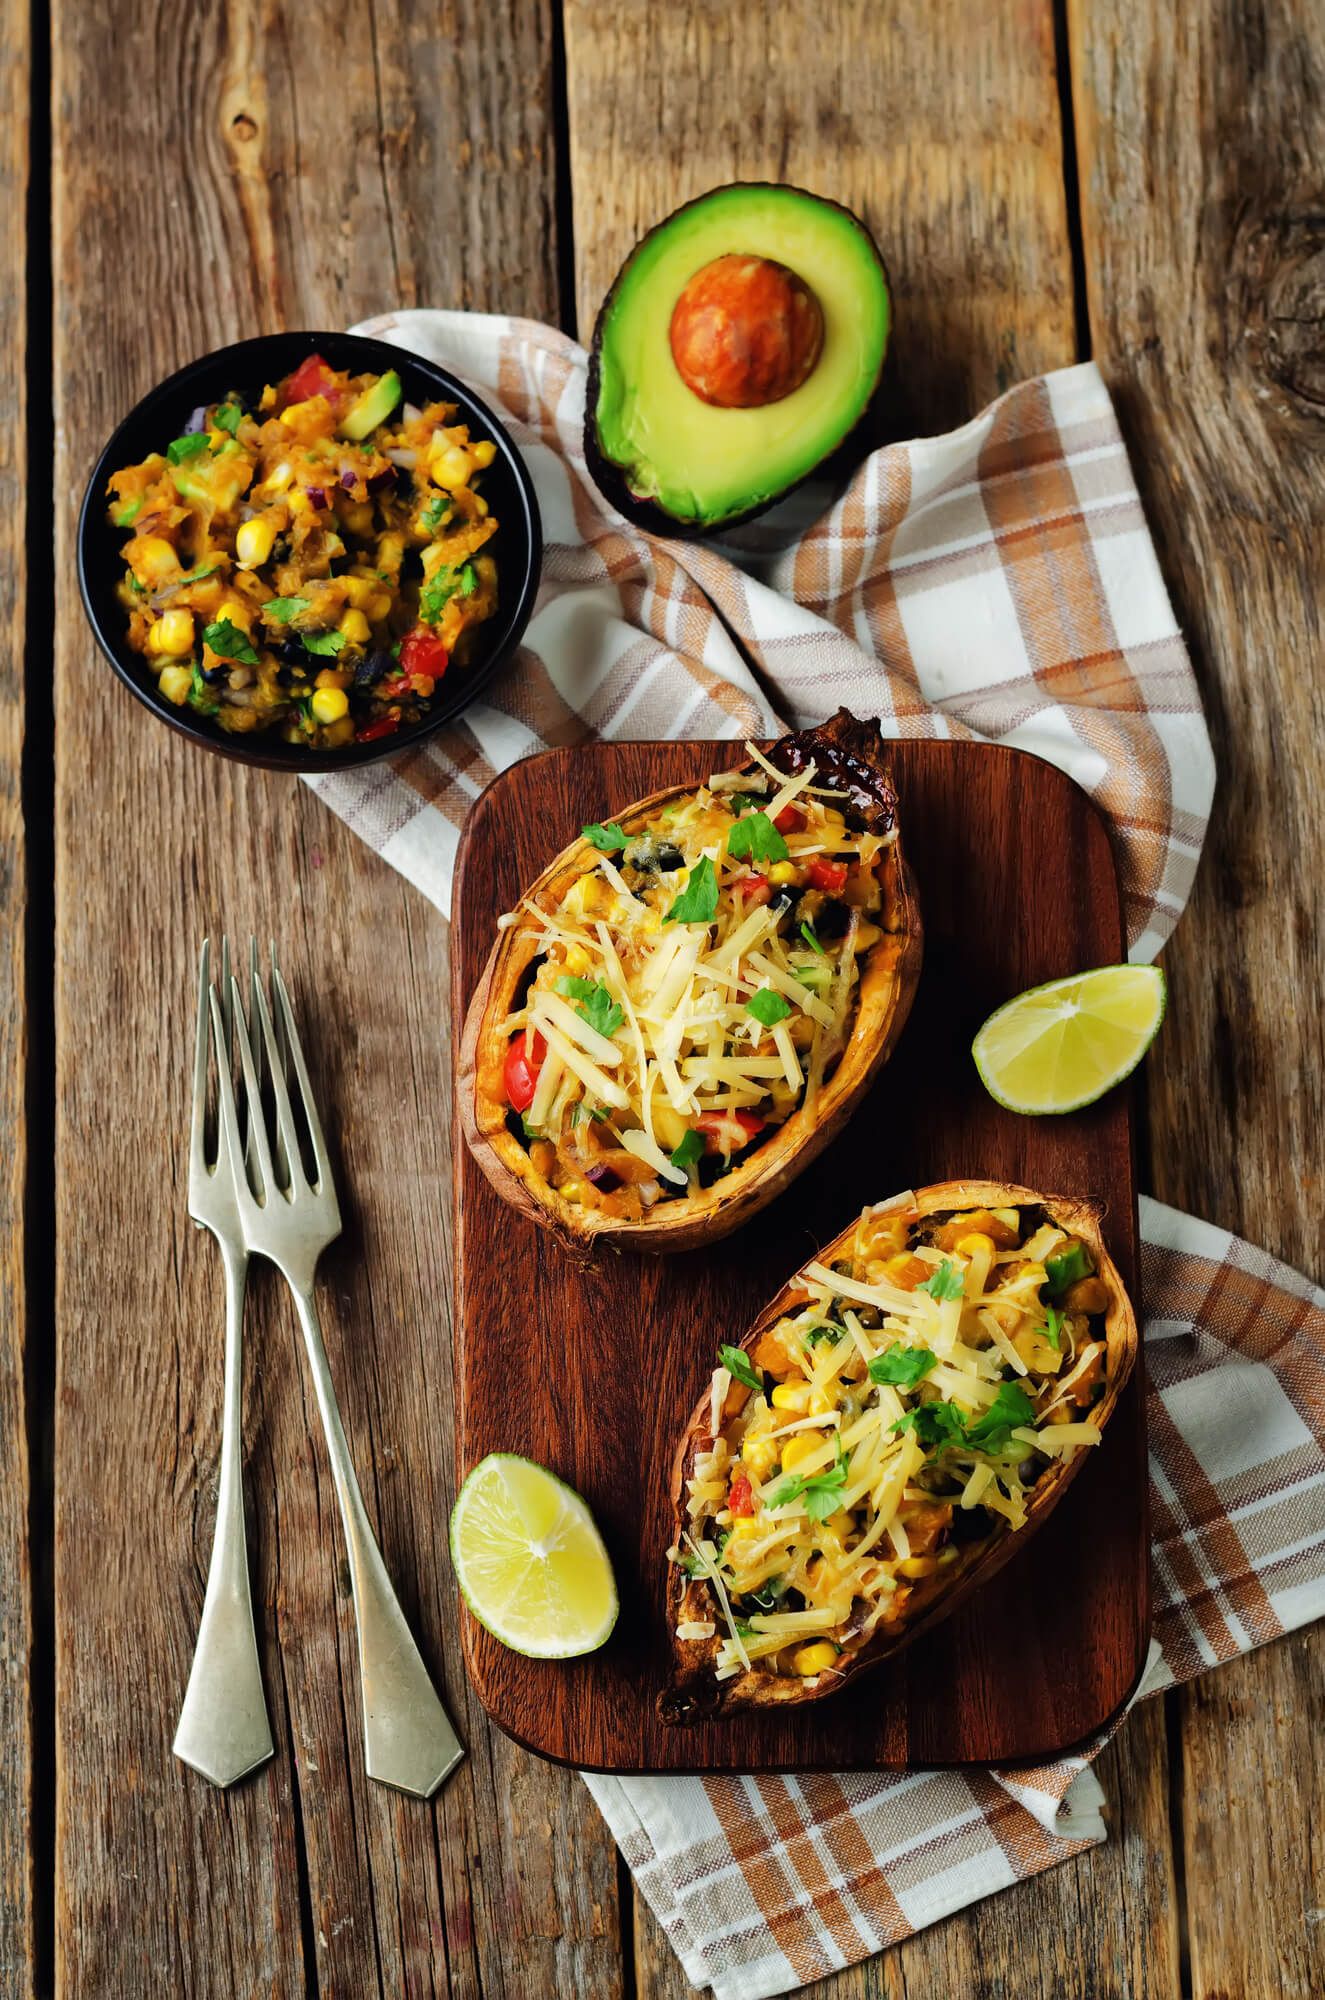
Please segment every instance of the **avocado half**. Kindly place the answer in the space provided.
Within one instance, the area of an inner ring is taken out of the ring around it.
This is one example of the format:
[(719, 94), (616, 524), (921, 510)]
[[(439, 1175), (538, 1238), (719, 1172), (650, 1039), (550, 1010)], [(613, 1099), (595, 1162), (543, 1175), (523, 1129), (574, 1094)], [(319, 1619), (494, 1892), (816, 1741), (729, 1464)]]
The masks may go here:
[[(841, 205), (798, 188), (764, 183), (733, 183), (698, 197), (656, 225), (635, 247), (617, 277), (598, 315), (591, 348), (585, 423), (585, 453), (592, 474), (608, 501), (642, 528), (661, 535), (698, 535), (730, 527), (763, 511), (821, 466), (861, 422), (881, 377), (890, 327), (890, 293), (882, 256), (864, 224)], [(689, 385), (677, 366), (672, 343), (672, 317), (692, 280), (721, 260), (766, 260), (810, 293), (819, 308), (821, 345), (805, 379), (777, 399), (746, 407), (719, 406)]]

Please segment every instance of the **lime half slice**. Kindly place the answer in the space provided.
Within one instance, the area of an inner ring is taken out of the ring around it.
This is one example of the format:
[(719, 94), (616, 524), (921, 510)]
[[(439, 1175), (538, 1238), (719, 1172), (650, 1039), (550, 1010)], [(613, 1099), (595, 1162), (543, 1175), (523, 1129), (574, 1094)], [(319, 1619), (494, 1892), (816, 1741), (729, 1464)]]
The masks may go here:
[(1004, 1107), (1023, 1114), (1059, 1114), (1089, 1105), (1130, 1074), (1153, 1041), (1165, 1013), (1166, 983), (1158, 967), (1121, 964), (1084, 972), (1026, 991), (1003, 1005), (986, 1020), (973, 1041), (972, 1051), (979, 1074), (991, 1096)]
[(450, 1521), (450, 1549), (463, 1598), (477, 1619), (503, 1644), (527, 1657), (562, 1658), (589, 1653), (605, 1643), (618, 1617), (618, 1597), (610, 1559), (590, 1510), (580, 1495), (541, 1465), (515, 1454), (495, 1453), (484, 1458), (468, 1475), (455, 1502)]

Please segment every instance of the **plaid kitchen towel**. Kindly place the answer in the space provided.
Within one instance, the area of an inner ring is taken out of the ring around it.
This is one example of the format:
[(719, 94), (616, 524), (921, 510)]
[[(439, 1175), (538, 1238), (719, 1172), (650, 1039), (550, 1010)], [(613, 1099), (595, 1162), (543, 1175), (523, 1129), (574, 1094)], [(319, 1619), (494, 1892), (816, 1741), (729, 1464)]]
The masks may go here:
[[(1152, 959), (1184, 907), (1205, 832), (1214, 771), (1196, 686), (1156, 563), (1110, 401), (1093, 365), (1023, 383), (958, 432), (875, 451), (841, 495), (802, 495), (721, 544), (651, 540), (610, 509), (587, 478), (581, 447), (586, 355), (544, 326), (498, 317), (419, 312), (390, 315), (360, 329), (428, 355), (467, 379), (496, 407), (524, 452), (538, 491), (547, 544), (542, 588), (518, 661), (453, 728), (386, 765), (308, 779), (333, 809), (445, 911), (463, 816), (494, 773), (539, 748), (593, 738), (747, 738), (820, 721), (840, 705), (880, 717), (890, 736), (958, 736), (1017, 744), (1066, 769), (1107, 811), (1116, 835), (1134, 959)], [(752, 2000), (797, 1988), (1104, 1838), (1103, 1794), (1089, 1765), (1104, 1742), (1043, 1769), (700, 1779), (586, 1779), (691, 1980), (726, 2000)], [(1325, 1296), (1237, 1240), (1148, 1202), (1142, 1212), (1157, 1627), (1144, 1695), (1325, 1612)]]
[(459, 831), (469, 804), (499, 770), (542, 747), (590, 739), (745, 738), (818, 723), (840, 706), (881, 718), (886, 735), (983, 739), (1021, 746), (1064, 768), (1102, 805), (1115, 829), (1133, 958), (1153, 958), (1185, 904), (1208, 819), (1214, 770), (1195, 681), (1159, 571), (1108, 394), (1091, 363), (1019, 385), (956, 433), (879, 449), (816, 520), (803, 495), (722, 545), (650, 539), (609, 507), (588, 478), (582, 450), (586, 355), (572, 340), (535, 322), (419, 310), (389, 315), (356, 329), (425, 354), (466, 379), (494, 406), (523, 451), (537, 489), (547, 545), (541, 591), (517, 661), (453, 727), (389, 764), (308, 779), (329, 805), (445, 911)]

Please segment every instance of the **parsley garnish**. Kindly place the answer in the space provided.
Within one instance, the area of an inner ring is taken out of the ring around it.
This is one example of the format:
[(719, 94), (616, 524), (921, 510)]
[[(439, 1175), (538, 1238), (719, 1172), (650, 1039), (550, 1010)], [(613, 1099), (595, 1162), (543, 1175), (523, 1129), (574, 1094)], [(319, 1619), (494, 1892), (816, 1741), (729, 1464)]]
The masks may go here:
[(825, 949), (819, 940), (810, 922), (806, 920), (800, 923), (799, 930), (800, 935), (813, 950), (821, 956), (826, 956)]
[(459, 582), (460, 593), (464, 598), (472, 595), (476, 589), (478, 580), (475, 568), (471, 563), (466, 563), (461, 570)]
[(218, 657), (249, 665), (258, 665), (258, 655), (247, 637), (227, 619), (206, 625), (203, 634), (204, 641)]
[(917, 1404), (889, 1427), (895, 1435), (913, 1431), (921, 1445), (928, 1449), (966, 1442), (966, 1426), (961, 1412), (955, 1405), (942, 1401)]
[(237, 404), (229, 402), (219, 405), (214, 414), (214, 422), (217, 427), (228, 432), (232, 436), (236, 435), (243, 415), (242, 408)]
[(432, 535), (450, 514), (450, 504), (444, 494), (438, 494), (432, 498), (422, 512), (421, 523), (425, 531)]
[(172, 465), (177, 465), (200, 454), (208, 448), (208, 438), (205, 432), (201, 431), (172, 440), (167, 447), (167, 458)]
[(804, 1497), (806, 1513), (812, 1521), (821, 1522), (837, 1511), (840, 1494), (847, 1482), (847, 1462), (839, 1440), (837, 1444), (837, 1459), (833, 1466), (815, 1475), (793, 1475), (780, 1483), (767, 1497), (768, 1506), (776, 1507), (798, 1498)]
[(298, 635), (306, 650), (311, 654), (321, 657), (338, 655), (346, 643), (345, 635), (336, 630), (319, 633), (311, 633), (305, 632)]
[(705, 1143), (701, 1134), (692, 1128), (687, 1131), (678, 1145), (670, 1155), (670, 1164), (679, 1170), (687, 1170), (701, 1158), (705, 1149)]
[(601, 1035), (610, 1038), (621, 1024), (624, 1017), (622, 1008), (613, 1001), (607, 988), (602, 984), (571, 975), (564, 975), (556, 980), (556, 991), (578, 1002), (575, 1010), (588, 1025)]
[(1045, 1337), (1056, 1352), (1061, 1349), (1061, 1333), (1065, 1317), (1064, 1311), (1051, 1305), (1045, 1307), (1046, 1315)]
[(760, 811), (767, 801), (765, 795), (752, 792), (736, 791), (727, 795), (727, 801), (733, 813), (738, 815), (751, 811)]
[(716, 915), (718, 900), (718, 886), (712, 860), (704, 855), (691, 871), (686, 887), (676, 899), (664, 917), (664, 922), (711, 923)]
[(872, 1357), (868, 1364), (869, 1379), (877, 1384), (887, 1384), (911, 1389), (937, 1365), (937, 1357), (928, 1349), (921, 1347), (908, 1347), (899, 1342), (893, 1344), (885, 1353)]
[(273, 598), (265, 602), (262, 607), (264, 614), (282, 624), (287, 624), (310, 607), (311, 599), (299, 596)]
[(625, 849), (628, 844), (628, 838), (621, 827), (615, 823), (593, 823), (583, 826), (582, 834), (595, 848), (604, 853)]
[(963, 1276), (945, 1256), (936, 1272), (916, 1288), (931, 1295), (936, 1301), (954, 1300), (962, 1297), (965, 1289)]
[(836, 1344), (842, 1337), (845, 1331), (843, 1327), (830, 1323), (824, 1323), (805, 1330), (802, 1336), (803, 1344), (811, 1348), (828, 1341)]
[(766, 1027), (772, 1027), (786, 1018), (792, 1011), (789, 1002), (772, 988), (765, 986), (757, 991), (746, 1004), (745, 1011)]
[(436, 623), (449, 599), (454, 595), (458, 587), (458, 579), (443, 566), (421, 588), (419, 603), (419, 616), (426, 623)]
[(788, 859), (789, 850), (785, 841), (765, 812), (757, 811), (735, 822), (727, 836), (727, 851), (733, 858), (764, 862), (776, 862)]
[(979, 1420), (967, 1428), (968, 1443), (980, 1449), (995, 1455), (1004, 1449), (1014, 1428), (1031, 1424), (1035, 1416), (1034, 1404), (1025, 1390), (1017, 1382), (1004, 1382), (1000, 1386), (994, 1402)]
[(720, 1361), (734, 1379), (756, 1392), (762, 1391), (763, 1385), (761, 1377), (757, 1374), (744, 1350), (735, 1346), (724, 1344), (719, 1347)]

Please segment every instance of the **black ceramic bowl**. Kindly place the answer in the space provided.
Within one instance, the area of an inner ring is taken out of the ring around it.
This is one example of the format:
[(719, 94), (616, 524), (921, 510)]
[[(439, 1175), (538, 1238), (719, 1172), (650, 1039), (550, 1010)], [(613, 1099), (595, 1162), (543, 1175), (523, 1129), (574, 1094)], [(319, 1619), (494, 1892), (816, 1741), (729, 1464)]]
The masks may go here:
[[(241, 342), (191, 362), (149, 393), (116, 430), (96, 463), (80, 512), (77, 548), (79, 581), (85, 609), (100, 647), (123, 684), (162, 721), (211, 751), (257, 766), (304, 772), (340, 770), (370, 764), (417, 744), (464, 710), (514, 653), (530, 616), (538, 585), (542, 548), (541, 524), (531, 480), (516, 449), (493, 414), (472, 392), (440, 367), (392, 344), (337, 332), (289, 332)], [(498, 454), (482, 476), (482, 492), (500, 525), (487, 547), (498, 564), (498, 611), (479, 631), (468, 663), (445, 678), (428, 716), (388, 738), (327, 752), (310, 751), (284, 742), (273, 733), (229, 735), (188, 707), (177, 707), (160, 694), (149, 666), (127, 643), (127, 618), (114, 593), (124, 573), (124, 534), (109, 523), (107, 481), (113, 470), (139, 461), (182, 433), (193, 410), (234, 391), (256, 400), (265, 384), (278, 382), (316, 351), (335, 369), (379, 373), (394, 367), (401, 377), (406, 400), (420, 405), (440, 400), (456, 405), (473, 436), (492, 439)]]

